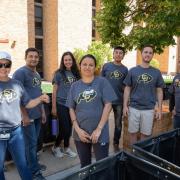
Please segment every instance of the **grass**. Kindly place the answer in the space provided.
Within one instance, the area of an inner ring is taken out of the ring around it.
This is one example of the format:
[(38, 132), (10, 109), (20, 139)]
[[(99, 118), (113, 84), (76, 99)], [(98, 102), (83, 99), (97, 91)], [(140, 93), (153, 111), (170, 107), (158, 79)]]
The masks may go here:
[(42, 82), (41, 87), (43, 93), (52, 93), (53, 89), (53, 87), (51, 83)]
[[(41, 86), (43, 93), (52, 93), (53, 89), (53, 87), (51, 83), (45, 82), (43, 81), (41, 85)], [(169, 84), (172, 83), (172, 79), (166, 78), (164, 78), (164, 80), (165, 84)]]
[(171, 79), (164, 79), (165, 84), (169, 84), (172, 83), (173, 80)]

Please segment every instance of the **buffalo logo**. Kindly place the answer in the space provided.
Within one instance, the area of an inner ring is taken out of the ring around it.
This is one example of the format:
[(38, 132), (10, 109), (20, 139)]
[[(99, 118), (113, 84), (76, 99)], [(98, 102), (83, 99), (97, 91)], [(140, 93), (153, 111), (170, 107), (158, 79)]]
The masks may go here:
[(66, 80), (63, 82), (66, 84), (73, 84), (71, 83), (75, 82), (76, 79), (72, 76), (68, 76)]
[(33, 87), (40, 86), (41, 82), (41, 80), (36, 77), (34, 77), (32, 81), (32, 83)]
[(79, 96), (77, 100), (77, 102), (79, 105), (81, 101), (84, 101), (89, 102), (93, 100), (97, 95), (97, 92), (93, 89), (89, 90), (86, 90), (79, 94)]
[(119, 79), (123, 77), (123, 74), (119, 71), (116, 70), (110, 73), (110, 78), (113, 79)]
[(180, 80), (179, 79), (175, 79), (175, 83), (174, 81), (176, 87), (178, 87), (179, 89), (180, 85)]
[(152, 81), (153, 80), (152, 76), (146, 73), (143, 74), (138, 77), (138, 83), (143, 82), (144, 83), (148, 83)]
[(7, 89), (5, 90), (0, 93), (0, 100), (1, 104), (5, 99), (9, 104), (11, 102), (17, 98), (17, 94), (14, 90), (10, 89)]

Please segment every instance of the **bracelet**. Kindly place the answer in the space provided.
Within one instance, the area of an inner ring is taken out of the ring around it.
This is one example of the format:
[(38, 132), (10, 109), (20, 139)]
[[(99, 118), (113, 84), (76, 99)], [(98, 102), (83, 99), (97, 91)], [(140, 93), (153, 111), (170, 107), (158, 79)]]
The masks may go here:
[(72, 120), (71, 119), (72, 125), (73, 125), (76, 120), (76, 119)]
[(104, 129), (102, 127), (98, 125), (97, 128), (101, 130)]

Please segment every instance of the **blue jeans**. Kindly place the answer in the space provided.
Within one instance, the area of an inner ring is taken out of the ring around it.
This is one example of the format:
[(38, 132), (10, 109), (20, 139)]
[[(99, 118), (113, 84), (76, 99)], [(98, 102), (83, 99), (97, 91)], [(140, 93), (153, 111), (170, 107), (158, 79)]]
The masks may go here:
[(35, 119), (30, 125), (26, 126), (23, 127), (23, 131), (25, 140), (26, 150), (26, 156), (28, 164), (29, 167), (33, 175), (34, 174), (40, 170), (40, 168), (38, 163), (37, 154), (37, 147), (38, 137), (40, 132), (41, 124), (41, 118), (37, 118), (39, 119)]
[(25, 153), (25, 147), (23, 134), (22, 129), (21, 127), (16, 127), (10, 131), (10, 138), (7, 140), (0, 140), (0, 180), (5, 180), (3, 169), (5, 158), (5, 156), (7, 148), (8, 148), (9, 152), (10, 152), (15, 164), (16, 164), (17, 168), (22, 180), (32, 180), (32, 176), (27, 164)]
[(173, 121), (174, 129), (179, 128), (180, 128), (180, 116), (175, 115), (174, 118), (174, 123)]

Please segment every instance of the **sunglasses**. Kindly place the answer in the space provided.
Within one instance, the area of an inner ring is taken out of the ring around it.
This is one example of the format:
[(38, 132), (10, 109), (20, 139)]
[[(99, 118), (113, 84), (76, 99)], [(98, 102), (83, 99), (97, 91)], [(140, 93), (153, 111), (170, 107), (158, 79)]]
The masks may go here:
[(11, 66), (11, 64), (10, 63), (6, 63), (2, 64), (0, 62), (0, 68), (4, 68), (2, 67), (6, 68), (10, 68)]

